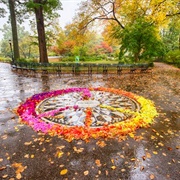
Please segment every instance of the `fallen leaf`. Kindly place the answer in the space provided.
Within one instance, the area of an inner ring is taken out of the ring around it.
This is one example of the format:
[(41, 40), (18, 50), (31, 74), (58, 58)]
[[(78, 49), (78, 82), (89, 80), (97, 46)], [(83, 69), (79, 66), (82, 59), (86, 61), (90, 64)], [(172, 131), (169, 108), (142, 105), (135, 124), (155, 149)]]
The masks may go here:
[(124, 159), (125, 158), (124, 155), (120, 155), (120, 157)]
[(5, 167), (7, 166), (2, 166), (1, 168), (0, 166), (0, 171), (1, 171), (7, 168)]
[(141, 166), (140, 170), (143, 171), (144, 170), (144, 166)]
[(158, 132), (154, 129), (152, 129), (153, 132)]
[(152, 174), (150, 176), (150, 179), (152, 180), (156, 177)]
[(29, 154), (27, 154), (23, 157), (25, 158), (29, 158)]
[(165, 145), (161, 142), (159, 142), (158, 144), (159, 146), (163, 146)]
[(163, 156), (168, 156), (164, 153), (162, 153)]
[(0, 137), (4, 140), (7, 139), (7, 135), (4, 135)]
[(28, 142), (25, 142), (24, 145), (28, 145), (27, 146), (32, 144), (32, 141)]
[(125, 172), (127, 170), (125, 169), (121, 169), (121, 172)]
[(83, 152), (84, 148), (80, 148), (78, 149), (77, 147), (73, 147), (73, 150), (78, 153), (79, 153)]
[(63, 175), (67, 174), (68, 170), (66, 169), (64, 169), (60, 171), (60, 175)]
[(166, 148), (170, 151), (173, 149), (170, 147)]
[(99, 159), (95, 160), (96, 165), (99, 167), (102, 165)]
[(84, 171), (84, 175), (88, 175), (89, 173), (88, 169), (87, 171)]
[(158, 152), (157, 151), (153, 151), (153, 154), (158, 154)]
[(65, 166), (63, 164), (58, 166), (61, 167), (61, 168)]
[(151, 135), (151, 138), (152, 140), (156, 138), (155, 136)]
[(14, 163), (13, 162), (12, 167), (16, 168), (16, 174), (18, 174), (24, 171), (27, 167), (28, 166), (22, 166), (22, 163)]
[(63, 156), (62, 155), (65, 153), (59, 150), (57, 151), (55, 156), (59, 158)]
[(114, 159), (111, 159), (111, 161), (114, 165)]
[(151, 154), (147, 152), (146, 155), (147, 158), (151, 158)]
[(114, 169), (112, 170), (116, 169), (116, 166), (111, 166), (111, 169)]
[(22, 177), (21, 173), (17, 173), (19, 174), (16, 174), (16, 178), (19, 179), (23, 178)]
[(2, 178), (4, 179), (8, 177), (7, 173), (6, 175), (3, 175)]
[(0, 162), (4, 161), (2, 160), (4, 159), (0, 158)]
[(78, 141), (78, 143), (76, 144), (81, 145), (82, 143), (82, 141)]
[(96, 142), (97, 145), (101, 147), (105, 147), (106, 145), (107, 144), (103, 141), (100, 141)]
[(66, 147), (63, 145), (61, 146), (56, 147), (56, 149), (60, 149), (60, 150)]

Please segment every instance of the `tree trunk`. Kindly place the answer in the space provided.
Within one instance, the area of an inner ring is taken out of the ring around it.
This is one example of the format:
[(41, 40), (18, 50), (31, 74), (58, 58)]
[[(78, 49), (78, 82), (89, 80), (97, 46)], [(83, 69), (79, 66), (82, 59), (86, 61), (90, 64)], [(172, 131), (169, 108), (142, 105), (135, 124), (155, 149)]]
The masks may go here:
[[(37, 28), (38, 35), (39, 51), (39, 62), (42, 63), (48, 63), (48, 59), (47, 52), (46, 44), (45, 33), (44, 22), (43, 9), (42, 5), (41, 5), (36, 8), (35, 9), (36, 20)], [(34, 0), (34, 3), (37, 3), (41, 4), (41, 0)]]
[(14, 57), (13, 61), (19, 59), (20, 57), (19, 48), (18, 39), (17, 26), (16, 21), (15, 8), (14, 6), (15, 0), (9, 0), (9, 2), (10, 15), (11, 23), (12, 32), (13, 44), (13, 52), (14, 56), (12, 57)]

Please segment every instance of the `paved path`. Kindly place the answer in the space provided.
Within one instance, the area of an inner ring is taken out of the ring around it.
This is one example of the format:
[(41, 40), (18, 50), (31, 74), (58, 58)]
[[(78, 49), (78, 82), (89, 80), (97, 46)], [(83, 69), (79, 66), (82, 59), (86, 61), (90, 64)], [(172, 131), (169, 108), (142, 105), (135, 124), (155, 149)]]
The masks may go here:
[[(163, 180), (179, 180), (180, 158), (180, 140), (179, 136), (180, 122), (180, 73), (179, 69), (156, 62), (152, 77), (148, 74), (123, 77), (104, 77), (83, 78), (79, 77), (75, 78), (69, 77), (64, 78), (46, 77), (26, 77), (12, 72), (8, 64), (0, 63), (0, 141), (0, 179), (4, 179), (13, 180), (17, 179), (30, 180), (60, 180), (62, 179), (93, 180), (97, 179), (102, 180), (108, 179), (109, 180), (146, 180), (150, 179)], [(73, 141), (70, 143), (60, 138), (34, 132), (30, 127), (20, 124), (17, 117), (14, 113), (14, 109), (27, 98), (37, 93), (58, 89), (65, 88), (74, 86), (78, 87), (101, 86), (119, 88), (141, 95), (154, 101), (159, 113), (159, 116), (151, 127), (147, 129), (141, 129), (136, 132), (136, 140), (129, 137), (125, 140), (120, 142), (116, 139), (108, 140), (101, 139), (95, 140), (91, 140), (87, 143), (80, 141)], [(65, 176), (59, 174), (64, 172)], [(61, 171), (67, 169), (68, 171)]]

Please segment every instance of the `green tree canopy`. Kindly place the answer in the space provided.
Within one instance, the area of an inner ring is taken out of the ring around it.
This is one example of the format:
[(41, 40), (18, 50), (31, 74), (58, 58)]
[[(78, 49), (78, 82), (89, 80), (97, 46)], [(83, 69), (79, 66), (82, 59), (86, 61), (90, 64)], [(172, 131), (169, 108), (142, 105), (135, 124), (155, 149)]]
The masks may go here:
[(161, 42), (157, 32), (155, 26), (141, 18), (139, 18), (132, 24), (128, 26), (122, 31), (120, 29), (119, 33), (116, 29), (114, 36), (119, 39), (120, 39), (120, 45), (121, 43), (119, 57), (120, 59), (127, 56), (128, 57), (133, 61), (137, 62), (142, 59), (147, 60), (145, 59), (150, 59), (153, 57), (163, 56), (163, 47), (162, 42)]

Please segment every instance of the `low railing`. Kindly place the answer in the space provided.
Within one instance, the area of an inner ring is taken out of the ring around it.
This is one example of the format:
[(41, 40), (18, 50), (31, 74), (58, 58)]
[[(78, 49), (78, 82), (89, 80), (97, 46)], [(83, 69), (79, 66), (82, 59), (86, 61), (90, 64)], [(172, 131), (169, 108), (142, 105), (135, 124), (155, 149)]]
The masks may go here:
[(146, 63), (142, 64), (130, 64), (132, 65), (126, 64), (106, 64), (86, 63), (38, 63), (20, 62), (16, 62), (11, 65), (12, 69), (17, 71), (24, 72), (42, 73), (45, 74), (53, 74), (55, 73), (60, 75), (63, 74), (72, 74), (77, 75), (82, 74), (86, 74), (90, 75), (95, 74), (105, 74), (103, 75), (112, 74), (116, 74), (120, 75), (124, 73), (132, 74), (141, 73), (145, 73), (152, 72), (152, 69), (151, 64)]

